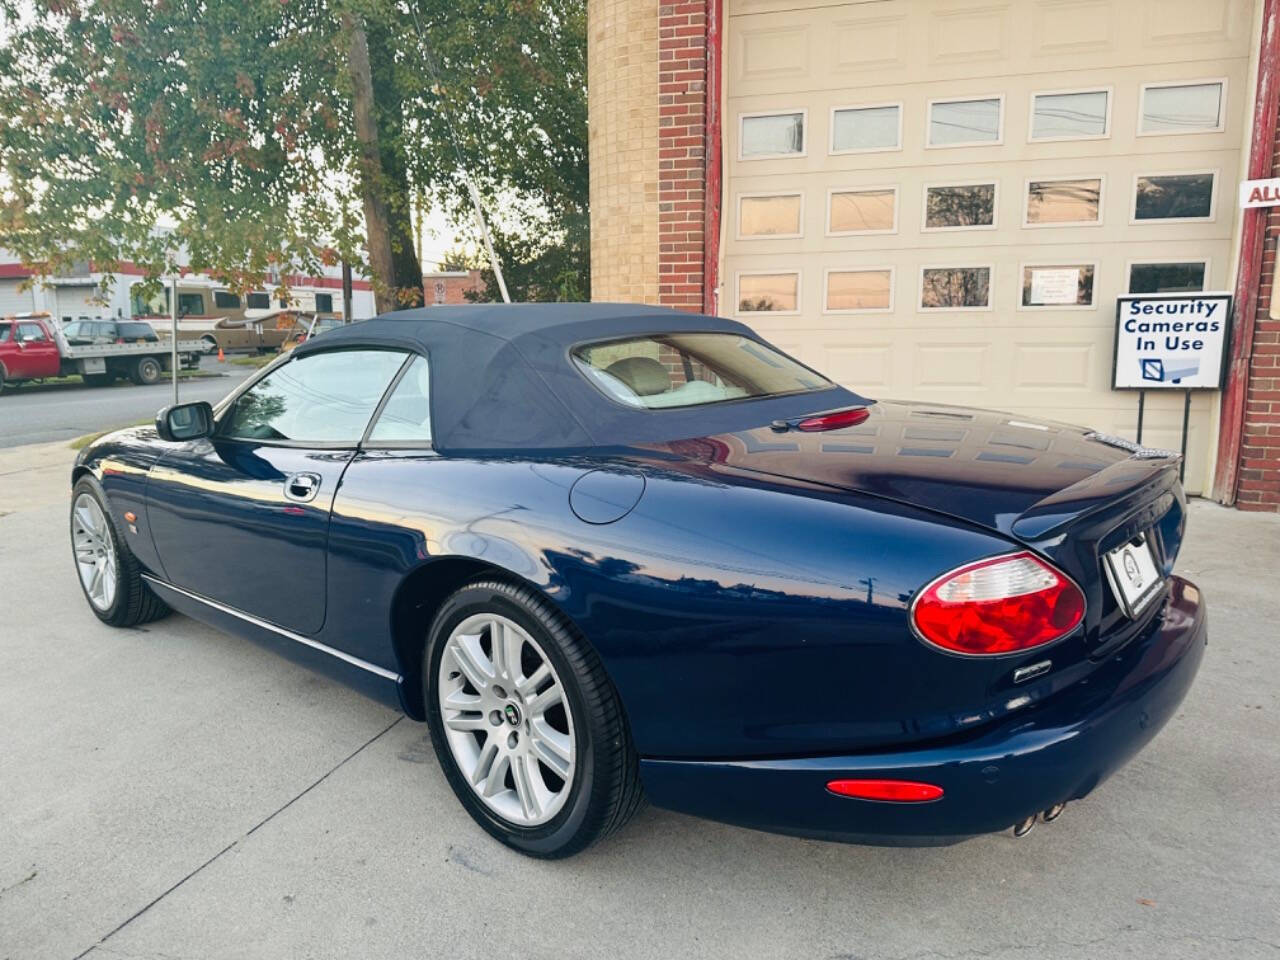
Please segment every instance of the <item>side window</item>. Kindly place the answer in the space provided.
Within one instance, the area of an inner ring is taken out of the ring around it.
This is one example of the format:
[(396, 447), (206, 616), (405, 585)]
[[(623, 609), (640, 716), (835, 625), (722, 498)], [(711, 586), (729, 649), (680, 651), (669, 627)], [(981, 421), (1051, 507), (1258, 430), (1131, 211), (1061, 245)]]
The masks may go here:
[(0, 343), (6, 342), (10, 339), (11, 325), (7, 324), (2, 324), (0, 327)]
[(222, 309), (238, 309), (241, 304), (239, 295), (226, 291), (218, 290), (213, 293), (215, 307)]
[(360, 440), (378, 403), (406, 357), (403, 352), (380, 350), (346, 350), (308, 355), (284, 364), (253, 384), (237, 400), (225, 418), (219, 434), (225, 438), (252, 440), (355, 444)]
[(271, 304), (270, 298), (269, 294), (260, 292), (258, 293), (248, 293), (246, 299), (246, 304), (249, 309), (269, 309)]
[(317, 293), (315, 296), (316, 310), (319, 312), (329, 313), (333, 311), (333, 294), (323, 294)]
[(201, 316), (205, 314), (204, 297), (202, 293), (182, 293), (180, 292), (178, 296), (178, 303), (179, 313), (183, 315), (194, 316)]
[(47, 340), (45, 332), (39, 324), (33, 323), (20, 323), (18, 326), (18, 339), (30, 342), (43, 342)]
[(429, 366), (426, 358), (418, 357), (412, 363), (393, 391), (370, 435), (370, 442), (395, 442), (418, 441), (428, 444), (431, 440), (431, 431), (429, 397)]

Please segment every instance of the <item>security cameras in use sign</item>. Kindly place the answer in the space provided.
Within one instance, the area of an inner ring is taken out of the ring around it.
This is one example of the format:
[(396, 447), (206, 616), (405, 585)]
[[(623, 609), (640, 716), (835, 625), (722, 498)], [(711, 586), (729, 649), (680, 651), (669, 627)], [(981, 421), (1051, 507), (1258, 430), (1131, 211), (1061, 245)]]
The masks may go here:
[(1118, 298), (1113, 377), (1113, 389), (1220, 389), (1223, 381), (1232, 298), (1229, 293), (1189, 293), (1122, 296)]

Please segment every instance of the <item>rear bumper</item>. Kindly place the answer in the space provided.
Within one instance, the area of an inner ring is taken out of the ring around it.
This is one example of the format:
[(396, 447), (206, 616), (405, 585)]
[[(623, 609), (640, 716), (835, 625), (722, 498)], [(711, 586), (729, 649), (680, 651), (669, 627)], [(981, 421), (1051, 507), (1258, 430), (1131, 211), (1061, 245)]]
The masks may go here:
[[(880, 844), (941, 844), (1003, 829), (1054, 804), (1083, 797), (1148, 743), (1176, 711), (1198, 670), (1207, 641), (1206, 613), (1201, 593), (1193, 584), (1174, 576), (1162, 610), (1145, 636), (1134, 639), (1083, 681), (1042, 704), (963, 741), (891, 753), (736, 761), (641, 760), (641, 775), (649, 799), (658, 806), (758, 829), (827, 839)], [(925, 803), (889, 803), (834, 796), (824, 786), (836, 778), (894, 778), (928, 782), (944, 788), (943, 798)]]

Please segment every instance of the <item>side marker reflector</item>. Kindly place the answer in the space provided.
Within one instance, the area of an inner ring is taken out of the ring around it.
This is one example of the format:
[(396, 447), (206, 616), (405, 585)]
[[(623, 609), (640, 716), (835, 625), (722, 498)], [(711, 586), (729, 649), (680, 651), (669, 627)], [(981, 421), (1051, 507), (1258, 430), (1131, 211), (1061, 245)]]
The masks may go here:
[(841, 796), (880, 801), (913, 803), (933, 801), (942, 797), (944, 792), (941, 787), (926, 783), (911, 781), (883, 779), (839, 779), (828, 782), (827, 787), (828, 791)]

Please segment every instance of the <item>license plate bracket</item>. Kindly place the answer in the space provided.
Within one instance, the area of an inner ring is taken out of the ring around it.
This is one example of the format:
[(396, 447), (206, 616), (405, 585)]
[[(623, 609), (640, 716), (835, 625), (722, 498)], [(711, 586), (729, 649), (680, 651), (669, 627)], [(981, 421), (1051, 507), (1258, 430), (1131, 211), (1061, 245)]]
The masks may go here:
[(1114, 596), (1125, 615), (1131, 619), (1139, 615), (1161, 591), (1164, 578), (1156, 563), (1148, 535), (1144, 533), (1106, 553), (1103, 558), (1103, 565)]

